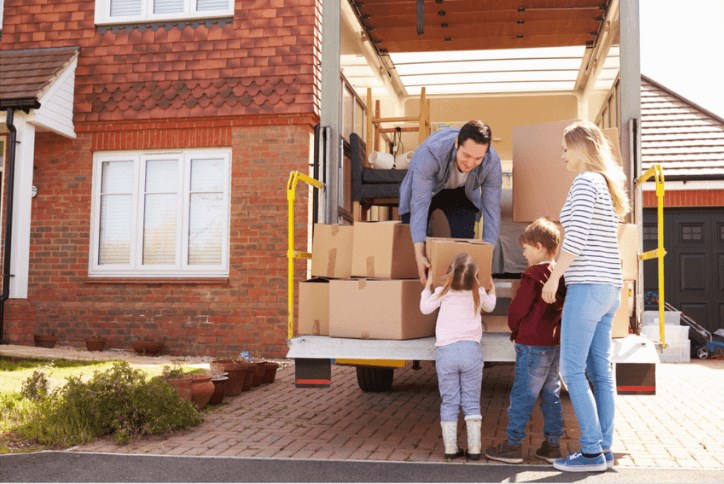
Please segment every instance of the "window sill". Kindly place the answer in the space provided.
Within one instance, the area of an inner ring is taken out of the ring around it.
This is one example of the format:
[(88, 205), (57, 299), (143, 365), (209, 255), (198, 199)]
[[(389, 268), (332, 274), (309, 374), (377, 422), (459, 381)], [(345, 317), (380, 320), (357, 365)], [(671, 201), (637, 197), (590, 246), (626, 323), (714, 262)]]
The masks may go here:
[(209, 28), (214, 25), (224, 26), (228, 24), (233, 24), (233, 15), (228, 16), (214, 17), (198, 17), (182, 19), (156, 20), (146, 20), (112, 21), (96, 22), (96, 29), (99, 34), (104, 34), (109, 31), (116, 33), (123, 31), (130, 32), (134, 30), (138, 30), (142, 32), (146, 30), (156, 31), (160, 29), (171, 30), (175, 28), (182, 30), (188, 26), (194, 28), (203, 25)]
[(229, 284), (229, 277), (135, 277), (88, 277), (85, 282), (88, 284), (122, 284), (126, 285), (131, 284), (218, 284)]

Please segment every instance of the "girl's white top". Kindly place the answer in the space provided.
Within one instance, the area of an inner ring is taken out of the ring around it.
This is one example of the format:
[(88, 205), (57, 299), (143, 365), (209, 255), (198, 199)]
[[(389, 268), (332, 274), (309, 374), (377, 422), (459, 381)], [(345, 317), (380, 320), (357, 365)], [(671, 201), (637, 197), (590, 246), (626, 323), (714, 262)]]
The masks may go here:
[(434, 293), (427, 287), (421, 292), (420, 311), (424, 314), (430, 314), (439, 308), (436, 326), (436, 341), (435, 346), (445, 346), (460, 341), (471, 341), (480, 342), (482, 335), (481, 309), (490, 313), (496, 305), (496, 296), (488, 295), (483, 288), (479, 289), (481, 307), (475, 311), (472, 291), (459, 291), (449, 290), (444, 296), (439, 297), (443, 287), (436, 288)]

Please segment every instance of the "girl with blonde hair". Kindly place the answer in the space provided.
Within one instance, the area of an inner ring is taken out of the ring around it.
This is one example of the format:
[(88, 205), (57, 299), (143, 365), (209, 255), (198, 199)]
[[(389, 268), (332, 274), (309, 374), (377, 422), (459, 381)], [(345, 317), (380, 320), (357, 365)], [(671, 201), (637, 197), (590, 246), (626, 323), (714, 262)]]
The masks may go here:
[[(614, 465), (611, 451), (614, 423), (614, 389), (611, 358), (611, 331), (613, 318), (620, 303), (620, 289), (623, 285), (617, 237), (618, 224), (630, 209), (628, 197), (624, 188), (625, 176), (621, 166), (614, 159), (609, 145), (601, 130), (594, 124), (587, 121), (576, 121), (564, 130), (562, 144), (562, 159), (568, 170), (577, 173), (560, 214), (560, 220), (564, 228), (564, 241), (556, 264), (542, 291), (542, 300), (553, 304), (561, 275), (566, 277), (567, 295), (563, 307), (560, 346), (560, 374), (567, 387), (581, 431), (581, 450), (552, 463), (556, 469), (574, 472), (604, 471)], [(593, 393), (589, 385), (589, 378), (593, 387)]]
[(430, 314), (439, 308), (436, 325), (436, 366), (441, 402), (440, 416), (446, 460), (464, 456), (464, 451), (457, 446), (457, 429), (459, 413), (461, 406), (465, 417), (468, 442), (467, 459), (479, 461), (481, 452), (481, 420), (480, 399), (483, 371), (483, 356), (481, 348), (482, 328), (481, 311), (491, 312), (496, 304), (494, 285), (488, 294), (478, 281), (478, 268), (472, 256), (462, 252), (452, 260), (443, 285), (432, 291), (433, 277), (428, 278), (426, 286), (421, 295), (420, 309), (423, 314)]

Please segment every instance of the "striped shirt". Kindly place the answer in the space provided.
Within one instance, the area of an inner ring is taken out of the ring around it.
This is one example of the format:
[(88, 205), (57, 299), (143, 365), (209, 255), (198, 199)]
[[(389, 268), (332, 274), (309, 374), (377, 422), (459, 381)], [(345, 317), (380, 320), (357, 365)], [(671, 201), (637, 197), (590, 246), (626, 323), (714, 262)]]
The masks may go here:
[(618, 218), (614, 210), (605, 178), (599, 173), (586, 171), (577, 175), (572, 185), (560, 214), (560, 220), (564, 228), (563, 250), (577, 256), (564, 274), (566, 284), (608, 284), (619, 288), (623, 285), (619, 250), (617, 240)]

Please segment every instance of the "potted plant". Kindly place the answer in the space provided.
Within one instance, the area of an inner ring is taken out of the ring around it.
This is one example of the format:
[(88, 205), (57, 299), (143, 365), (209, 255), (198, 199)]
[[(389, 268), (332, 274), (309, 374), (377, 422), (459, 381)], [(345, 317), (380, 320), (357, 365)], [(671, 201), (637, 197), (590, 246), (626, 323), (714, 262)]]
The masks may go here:
[(132, 346), (135, 352), (140, 355), (147, 356), (156, 356), (162, 352), (164, 344), (163, 340), (140, 339), (132, 342)]
[(165, 381), (176, 390), (176, 391), (181, 398), (191, 401), (192, 399), (192, 380), (191, 375), (185, 373), (182, 367), (176, 364), (171, 365), (164, 365), (162, 369), (161, 379)]
[(103, 351), (107, 343), (107, 339), (102, 336), (89, 336), (85, 338), (86, 347), (88, 351)]
[(34, 334), (34, 345), (37, 347), (54, 348), (57, 342), (57, 336), (52, 332), (47, 333), (38, 333)]

